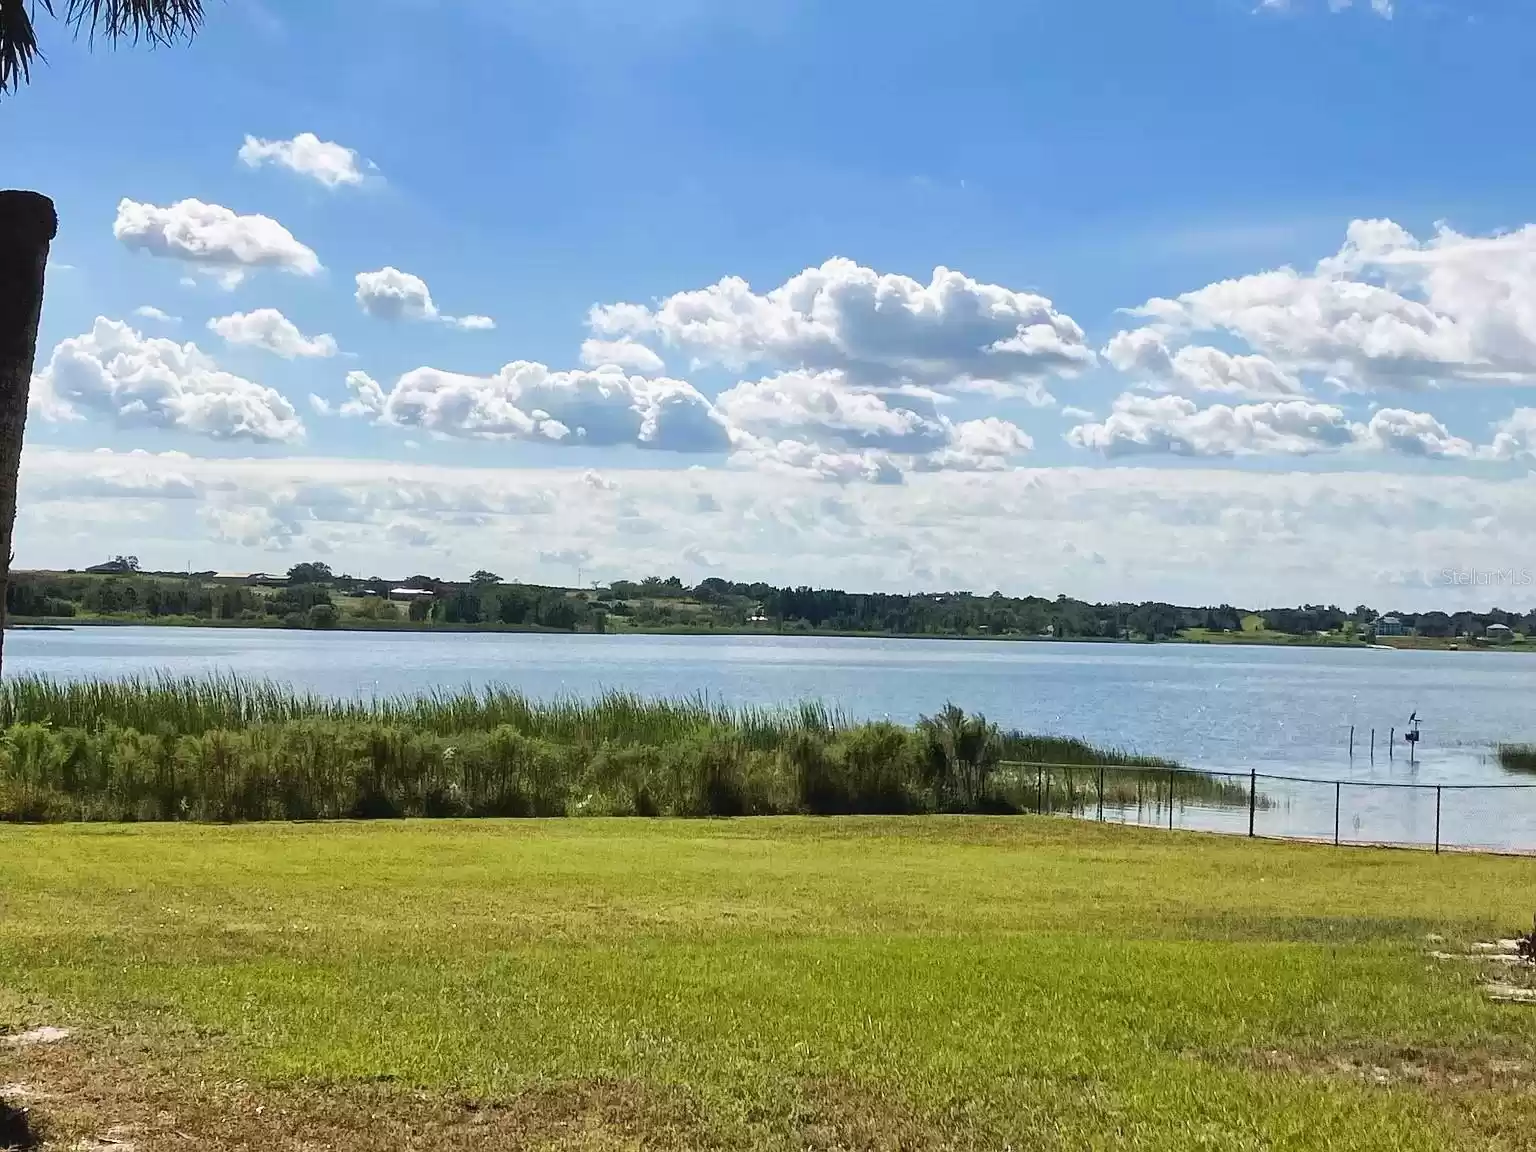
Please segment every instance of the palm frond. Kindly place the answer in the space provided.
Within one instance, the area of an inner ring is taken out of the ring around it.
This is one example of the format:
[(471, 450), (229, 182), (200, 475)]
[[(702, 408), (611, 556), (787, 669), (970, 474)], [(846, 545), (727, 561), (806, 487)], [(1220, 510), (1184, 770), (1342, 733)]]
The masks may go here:
[[(124, 39), (134, 43), (164, 44), (191, 37), (200, 27), (203, 17), (203, 0), (68, 0), (63, 18), (78, 34), (83, 28), (92, 41), (99, 33), (112, 44)], [(52, 15), (54, 0), (40, 0)]]
[(200, 27), (204, 16), (203, 0), (31, 0), (0, 0), (0, 93), (13, 91), (30, 80), (31, 63), (44, 58), (38, 45), (33, 17), (38, 7), (69, 25), (77, 36), (83, 31), (93, 45), (98, 35), (112, 45), (125, 40), (132, 43), (165, 44), (192, 37)]
[(31, 63), (39, 54), (34, 28), (24, 0), (0, 0), (0, 93), (12, 90), (29, 81)]

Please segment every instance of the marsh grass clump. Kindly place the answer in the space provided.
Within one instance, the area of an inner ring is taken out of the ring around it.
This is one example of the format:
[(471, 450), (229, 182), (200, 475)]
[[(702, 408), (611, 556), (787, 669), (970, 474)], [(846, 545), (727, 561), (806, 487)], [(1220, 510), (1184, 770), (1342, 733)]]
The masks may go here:
[[(1244, 808), (1249, 804), (1249, 785), (1246, 779), (1226, 778), (1196, 771), (1175, 770), (1170, 778), (1166, 762), (1141, 768), (1103, 767), (1104, 806), (1109, 809), (1156, 809), (1168, 804), (1171, 778), (1173, 800), (1180, 805)], [(1004, 762), (993, 781), (993, 793), (1011, 802), (1016, 811), (1086, 812), (1099, 804), (1100, 766), (1086, 763), (1057, 762), (1042, 768), (1041, 764)], [(1269, 811), (1275, 801), (1261, 792), (1257, 798), (1257, 808)]]
[(1536, 773), (1536, 745), (1524, 744), (1505, 744), (1499, 746), (1497, 754), (1500, 766), (1509, 771)]
[(1041, 805), (1033, 774), (1009, 763), (1030, 756), (1059, 765), (1138, 764), (1078, 741), (1011, 733), (953, 704), (909, 727), (885, 721), (858, 724), (816, 702), (788, 709), (736, 708), (703, 698), (652, 701), (627, 693), (546, 702), (503, 688), (375, 699), (342, 700), (296, 693), (268, 682), (226, 677), (66, 682), (24, 677), (0, 684), (0, 819), (11, 821), (238, 821), (595, 815), (726, 817), (752, 815), (1026, 811)]

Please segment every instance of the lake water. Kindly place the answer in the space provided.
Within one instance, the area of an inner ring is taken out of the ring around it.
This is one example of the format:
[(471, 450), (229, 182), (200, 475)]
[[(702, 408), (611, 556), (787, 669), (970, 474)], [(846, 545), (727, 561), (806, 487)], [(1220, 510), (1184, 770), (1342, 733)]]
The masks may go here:
[[(1353, 780), (1340, 799), (1341, 838), (1427, 840), (1433, 820), (1434, 793), (1359, 787), (1366, 784), (1481, 785), (1511, 783), (1491, 755), (1498, 742), (1536, 741), (1536, 657), (1516, 653), (784, 637), (630, 636), (464, 633), (374, 633), (124, 627), (10, 632), (6, 640), (6, 671), (65, 677), (111, 677), (158, 671), (175, 673), (238, 672), (333, 696), (363, 697), (500, 683), (538, 697), (589, 696), (612, 688), (659, 696), (705, 695), (729, 703), (779, 705), (817, 698), (854, 717), (910, 721), (951, 701), (1022, 730), (1082, 737), (1098, 744), (1171, 757), (1197, 768)], [(1443, 803), (1446, 842), (1536, 846), (1536, 792), (1456, 793)], [(1257, 818), (1300, 834), (1332, 836), (1335, 802), (1334, 788), (1274, 782), (1264, 787), (1274, 804)], [(1400, 735), (1413, 711), (1423, 720), (1423, 741), (1412, 765)], [(1180, 812), (1175, 823), (1205, 827), (1218, 817)], [(1369, 754), (1371, 728), (1378, 733), (1375, 760)], [(1349, 726), (1356, 728), (1354, 757), (1349, 756)], [(1393, 756), (1387, 748), (1391, 728), (1398, 732)]]

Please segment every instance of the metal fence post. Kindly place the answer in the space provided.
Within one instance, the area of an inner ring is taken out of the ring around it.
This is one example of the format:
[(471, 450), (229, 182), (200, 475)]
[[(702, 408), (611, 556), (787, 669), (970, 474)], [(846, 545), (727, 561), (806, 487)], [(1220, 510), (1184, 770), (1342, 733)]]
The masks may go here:
[[(1109, 771), (1112, 767), (1127, 790), (1134, 779), (1136, 811), (1134, 823), (1144, 828), (1162, 824), (1153, 808), (1162, 801), (1160, 770), (1166, 775), (1168, 811), (1166, 829), (1178, 831), (1179, 777), (1197, 772), (1172, 766), (1164, 768), (1106, 762), (1086, 766), (1097, 771), (1084, 783), (1082, 796), (1077, 793), (1076, 770), (1086, 765), (1004, 761), (1019, 772), (1035, 766), (1038, 812), (1047, 815), (1058, 813), (1052, 771), (1058, 767), (1066, 772), (1063, 790), (1067, 806), (1064, 816), (1104, 823), (1109, 820)], [(1536, 784), (1438, 784), (1318, 777), (1269, 773), (1265, 779), (1322, 788), (1331, 783), (1334, 789), (1334, 822), (1332, 842), (1335, 847), (1343, 846), (1342, 792), (1345, 784), (1358, 788), (1394, 790), (1392, 794), (1417, 797), (1433, 789), (1435, 806), (1432, 850), (1437, 856), (1459, 845), (1444, 838), (1444, 793), (1478, 790), (1478, 796), (1530, 795), (1536, 791)], [(1274, 811), (1266, 836), (1269, 840), (1327, 842), (1326, 838), (1316, 836), (1315, 811), (1310, 806), (1298, 825), (1288, 793), (1283, 804), (1273, 799), (1267, 802)], [(1192, 792), (1195, 810), (1190, 828), (1241, 834), (1230, 826), (1232, 780), (1241, 778), (1238, 772), (1213, 771), (1210, 778), (1225, 778), (1225, 803), (1219, 803), (1221, 820), (1209, 825), (1202, 792)], [(1383, 829), (1373, 828), (1373, 815), (1357, 811), (1353, 819), (1351, 846), (1388, 845), (1423, 848), (1422, 832), (1414, 831), (1405, 839), (1381, 838)], [(1258, 771), (1255, 763), (1249, 769), (1248, 838), (1257, 839)], [(1119, 823), (1130, 821), (1128, 791), (1118, 793)], [(1493, 851), (1510, 846), (1503, 840), (1490, 844)], [(1459, 842), (1463, 849), (1477, 841), (1477, 837)], [(335, 810), (339, 800), (332, 798), (328, 810)], [(1024, 781), (1012, 776), (1019, 788)]]
[(1441, 786), (1436, 786), (1435, 842), (1435, 854), (1439, 855), (1441, 844), (1441, 808), (1442, 790)]

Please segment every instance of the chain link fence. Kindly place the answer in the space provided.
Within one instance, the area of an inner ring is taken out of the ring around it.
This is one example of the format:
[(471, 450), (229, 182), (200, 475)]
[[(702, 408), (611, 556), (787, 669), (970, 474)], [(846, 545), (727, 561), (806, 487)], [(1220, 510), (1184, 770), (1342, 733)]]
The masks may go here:
[(1234, 772), (1113, 765), (1096, 766), (1011, 762), (999, 766), (1007, 795), (1022, 810), (1132, 825), (1339, 844), (1518, 853), (1536, 852), (1536, 784), (1429, 784), (1299, 776), (1256, 771)]

